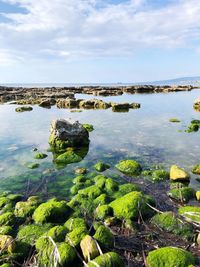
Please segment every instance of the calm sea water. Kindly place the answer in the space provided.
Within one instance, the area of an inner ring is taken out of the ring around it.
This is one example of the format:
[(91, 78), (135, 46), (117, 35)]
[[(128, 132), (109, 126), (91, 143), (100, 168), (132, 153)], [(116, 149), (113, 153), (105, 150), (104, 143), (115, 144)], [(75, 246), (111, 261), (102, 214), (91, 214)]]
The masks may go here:
[[(107, 171), (108, 175), (115, 176), (119, 173), (114, 169), (114, 165), (120, 159), (130, 158), (138, 160), (145, 167), (150, 167), (154, 165), (162, 165), (168, 170), (171, 164), (175, 164), (180, 165), (190, 172), (193, 165), (200, 163), (200, 132), (192, 133), (185, 133), (187, 127), (192, 119), (200, 119), (200, 114), (192, 109), (194, 99), (200, 96), (200, 90), (194, 90), (190, 92), (147, 94), (139, 94), (108, 97), (98, 97), (105, 101), (124, 102), (137, 102), (141, 103), (141, 109), (131, 110), (127, 113), (114, 113), (111, 109), (105, 110), (85, 110), (80, 113), (72, 113), (67, 109), (57, 109), (55, 106), (50, 109), (45, 109), (33, 105), (33, 112), (15, 113), (16, 105), (5, 104), (0, 106), (0, 119), (1, 123), (0, 132), (0, 191), (10, 190), (14, 192), (21, 192), (29, 194), (41, 193), (50, 196), (54, 195), (61, 196), (67, 196), (74, 177), (74, 169), (78, 167), (87, 167), (90, 171), (94, 171), (92, 166), (99, 160), (110, 163), (113, 168)], [(82, 123), (92, 123), (95, 129), (90, 135), (90, 144), (88, 153), (82, 161), (78, 163), (68, 165), (62, 169), (57, 169), (52, 160), (52, 156), (51, 152), (47, 152), (48, 148), (48, 141), (50, 125), (51, 121), (58, 118), (79, 120)], [(39, 161), (34, 159), (33, 147), (49, 155), (46, 159)], [(25, 166), (30, 162), (40, 162), (40, 167), (35, 170), (30, 170)], [(197, 190), (200, 190), (200, 184), (195, 180), (196, 176), (192, 175), (191, 185)], [(174, 124), (169, 122), (169, 119), (174, 117), (180, 119), (181, 123)], [(77, 98), (91, 98), (94, 96), (82, 95), (76, 95)]]

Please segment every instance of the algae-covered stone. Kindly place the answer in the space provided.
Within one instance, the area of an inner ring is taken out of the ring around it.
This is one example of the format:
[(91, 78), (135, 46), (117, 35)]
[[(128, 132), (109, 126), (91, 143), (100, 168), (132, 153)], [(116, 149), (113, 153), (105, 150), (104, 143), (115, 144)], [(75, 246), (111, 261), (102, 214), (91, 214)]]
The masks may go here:
[(79, 175), (86, 174), (87, 173), (87, 169), (85, 168), (78, 168), (75, 170), (75, 174)]
[(80, 175), (76, 176), (73, 180), (73, 182), (74, 184), (83, 183), (87, 180), (87, 177), (83, 175)]
[(38, 153), (33, 157), (36, 159), (43, 159), (47, 157), (48, 157), (48, 155), (43, 153)]
[(85, 186), (85, 183), (78, 183), (76, 184), (70, 188), (70, 192), (72, 195), (76, 195), (81, 188), (82, 190)]
[(106, 164), (102, 162), (99, 162), (95, 164), (94, 167), (96, 171), (101, 172), (102, 172), (110, 168), (110, 165), (108, 164)]
[(100, 254), (97, 246), (97, 242), (92, 237), (88, 235), (86, 235), (81, 241), (80, 245), (84, 259), (88, 262), (89, 260), (93, 260), (95, 258)]
[(83, 159), (72, 150), (68, 150), (68, 151), (58, 156), (55, 160), (56, 163), (61, 164), (67, 164), (79, 162)]
[(106, 179), (105, 184), (105, 188), (106, 192), (111, 193), (112, 193), (118, 190), (118, 183), (112, 179), (111, 178), (107, 178), (109, 179)]
[(94, 129), (93, 125), (89, 124), (83, 124), (83, 126), (88, 132), (92, 132)]
[(134, 191), (132, 192), (127, 194), (115, 200), (109, 204), (113, 209), (114, 213), (114, 217), (115, 216), (122, 219), (132, 219), (134, 220), (138, 218), (140, 212), (144, 217), (147, 216), (152, 215), (152, 211), (147, 204), (154, 204), (154, 203), (153, 199), (148, 196), (147, 196), (140, 192)]
[(67, 232), (67, 228), (65, 226), (57, 225), (59, 226), (55, 226), (52, 228), (47, 232), (47, 236), (50, 236), (54, 241), (55, 242), (62, 242), (66, 239), (65, 238)]
[(30, 106), (21, 106), (23, 107), (19, 107), (14, 110), (17, 112), (22, 112), (31, 111), (34, 109)]
[(0, 226), (5, 226), (9, 225), (11, 226), (13, 225), (15, 221), (15, 217), (13, 213), (11, 212), (7, 212), (0, 215)]
[(98, 175), (94, 177), (94, 181), (96, 186), (97, 186), (101, 189), (104, 189), (107, 178), (106, 176), (102, 175)]
[(31, 245), (33, 245), (37, 239), (41, 236), (51, 228), (51, 225), (49, 224), (40, 225), (30, 224), (31, 225), (21, 226), (17, 235), (18, 240), (22, 240), (22, 241)]
[(118, 170), (125, 174), (130, 175), (139, 175), (142, 169), (141, 165), (136, 161), (132, 160), (123, 160), (121, 161), (117, 164), (115, 166)]
[(65, 222), (64, 226), (70, 231), (71, 231), (79, 227), (87, 229), (87, 226), (85, 220), (82, 218), (71, 218)]
[(194, 221), (199, 223), (200, 221), (200, 207), (196, 206), (186, 206), (179, 208), (178, 212), (183, 216), (190, 221)]
[(16, 203), (14, 212), (15, 216), (22, 218), (26, 218), (27, 217), (32, 216), (33, 212), (34, 212), (38, 205), (36, 202), (28, 201), (24, 202), (18, 202)]
[(99, 242), (101, 246), (111, 248), (113, 248), (114, 244), (114, 236), (110, 230), (110, 229), (102, 225), (98, 227), (96, 231), (94, 236), (93, 237)]
[(181, 202), (186, 203), (190, 200), (194, 198), (195, 196), (195, 190), (191, 188), (187, 187), (183, 187), (183, 188), (172, 189), (168, 192), (168, 196), (169, 196), (174, 199)]
[(86, 195), (90, 198), (96, 198), (101, 195), (102, 191), (100, 190), (98, 186), (94, 185), (91, 186), (86, 188), (78, 191), (78, 194), (82, 195)]
[(147, 258), (147, 266), (150, 267), (175, 267), (188, 267), (189, 265), (193, 265), (195, 264), (195, 260), (193, 255), (191, 253), (179, 248), (173, 247), (165, 247), (163, 248), (157, 249), (153, 251), (150, 252)]
[(192, 226), (188, 223), (183, 221), (179, 218), (172, 212), (164, 212), (160, 214), (156, 214), (151, 220), (151, 224), (152, 223), (163, 230), (169, 232), (173, 233), (177, 235), (184, 236), (182, 237), (188, 238), (192, 236)]
[(106, 218), (107, 217), (109, 217), (113, 215), (113, 209), (108, 205), (100, 205), (102, 206), (98, 206), (96, 210), (96, 215), (98, 219), (102, 220)]
[(0, 196), (0, 209), (4, 207), (6, 205), (10, 203), (11, 203), (10, 199), (9, 199), (6, 197), (2, 196), (1, 198)]
[(0, 229), (0, 235), (11, 235), (13, 231), (13, 228), (10, 226), (1, 226)]
[(110, 252), (99, 256), (93, 260), (88, 263), (88, 266), (91, 267), (109, 267), (123, 267), (125, 266), (122, 260), (118, 254), (114, 252)]
[(152, 173), (152, 180), (155, 181), (160, 181), (167, 180), (169, 177), (169, 173), (165, 170), (162, 169), (158, 170), (154, 170)]
[(11, 254), (12, 253), (13, 253), (15, 246), (15, 241), (12, 236), (6, 235), (0, 235), (0, 247), (1, 253), (6, 252)]
[(176, 181), (188, 181), (190, 178), (190, 176), (186, 171), (175, 165), (172, 165), (170, 171), (170, 179)]
[(130, 231), (135, 233), (136, 231), (137, 233), (136, 227), (136, 223), (129, 219), (128, 218), (125, 222), (125, 225), (124, 225), (126, 229), (130, 230)]
[(192, 170), (192, 173), (200, 175), (200, 164), (198, 164), (194, 166)]
[(97, 205), (103, 205), (107, 204), (110, 200), (110, 199), (107, 194), (102, 194), (94, 200), (94, 204)]
[(0, 266), (1, 267), (12, 267), (14, 266), (9, 263), (5, 263), (1, 265)]
[(173, 123), (180, 123), (180, 120), (176, 118), (171, 118), (169, 121)]
[(36, 223), (40, 223), (42, 224), (48, 222), (57, 223), (61, 223), (65, 221), (69, 216), (71, 212), (71, 208), (69, 207), (65, 201), (58, 201), (54, 199), (52, 199), (47, 202), (42, 204), (34, 211), (33, 218)]
[(131, 183), (129, 183), (125, 184), (119, 185), (119, 187), (118, 191), (114, 193), (114, 197), (117, 198), (121, 197), (133, 191), (140, 191), (139, 186), (135, 184)]
[(196, 198), (199, 202), (200, 200), (200, 191), (197, 191), (196, 194)]
[(84, 227), (78, 227), (76, 228), (72, 231), (66, 235), (65, 241), (69, 243), (69, 244), (73, 244), (73, 246), (75, 246), (79, 245), (81, 241), (88, 233), (87, 229)]
[(29, 163), (27, 166), (27, 168), (31, 169), (35, 169), (39, 167), (41, 165), (37, 163)]

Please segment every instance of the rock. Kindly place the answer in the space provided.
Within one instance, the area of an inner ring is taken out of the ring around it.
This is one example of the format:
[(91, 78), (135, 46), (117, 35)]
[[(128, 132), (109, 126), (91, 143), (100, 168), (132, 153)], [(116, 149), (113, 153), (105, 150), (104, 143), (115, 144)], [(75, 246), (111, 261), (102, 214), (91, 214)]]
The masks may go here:
[(98, 206), (96, 209), (96, 215), (98, 219), (103, 220), (107, 217), (109, 217), (113, 216), (113, 212), (112, 208), (108, 205), (100, 205), (102, 206)]
[(118, 191), (114, 193), (114, 197), (117, 198), (121, 197), (133, 191), (140, 191), (139, 186), (132, 183), (129, 183), (125, 184), (119, 185), (119, 187)]
[(117, 164), (115, 166), (119, 171), (125, 174), (130, 175), (139, 175), (142, 169), (140, 164), (137, 162), (133, 160), (123, 160), (121, 161)]
[(12, 236), (6, 235), (0, 235), (0, 245), (1, 255), (4, 252), (6, 252), (10, 254), (12, 254), (14, 252), (15, 246), (15, 241)]
[(200, 245), (200, 232), (197, 237), (197, 243), (199, 247)]
[(65, 222), (71, 213), (71, 209), (67, 204), (65, 201), (57, 201), (56, 199), (52, 199), (42, 204), (34, 211), (33, 217), (34, 221), (39, 224), (43, 224), (48, 222), (55, 223), (60, 223)]
[(96, 198), (101, 195), (102, 191), (100, 190), (98, 186), (94, 185), (91, 186), (78, 191), (78, 193), (79, 195), (88, 196), (88, 198), (92, 198), (92, 199)]
[(41, 165), (37, 163), (31, 163), (27, 165), (27, 168), (31, 169), (35, 169), (39, 167)]
[(0, 235), (11, 235), (13, 231), (13, 230), (11, 226), (1, 226), (0, 229)]
[(88, 235), (88, 230), (84, 227), (79, 226), (79, 227), (76, 228), (66, 235), (65, 241), (68, 243), (73, 244), (73, 246), (78, 246), (83, 238), (87, 235)]
[(88, 264), (89, 267), (107, 267), (125, 267), (125, 266), (122, 260), (118, 254), (114, 252), (110, 252), (99, 256), (90, 262)]
[(81, 240), (80, 246), (82, 251), (82, 253), (84, 258), (87, 262), (94, 259), (95, 258), (100, 255), (97, 245), (97, 243), (91, 236), (87, 235)]
[(31, 217), (33, 213), (40, 203), (41, 202), (31, 201), (26, 201), (24, 202), (18, 202), (16, 203), (14, 213), (16, 217), (23, 218)]
[(198, 164), (194, 166), (192, 170), (192, 173), (200, 175), (200, 164)]
[(54, 99), (45, 99), (43, 100), (39, 103), (39, 105), (40, 107), (49, 108), (54, 105), (56, 104), (56, 100)]
[(13, 213), (11, 212), (6, 212), (0, 215), (0, 226), (9, 226), (7, 225), (11, 226), (13, 225), (15, 221), (15, 217)]
[(114, 246), (114, 236), (110, 230), (110, 229), (102, 225), (98, 227), (96, 231), (94, 236), (93, 236), (97, 241), (100, 245), (100, 247), (102, 247), (113, 248)]
[(115, 216), (120, 219), (128, 219), (137, 220), (140, 213), (142, 214), (143, 218), (147, 217), (151, 215), (152, 215), (152, 210), (147, 204), (147, 203), (151, 205), (154, 204), (154, 200), (140, 192), (134, 191), (132, 192), (127, 194), (113, 201), (108, 205), (113, 208), (114, 216)]
[(189, 133), (196, 132), (199, 130), (200, 124), (200, 120), (192, 120), (189, 126), (188, 125), (188, 129), (185, 131)]
[(111, 105), (110, 104), (98, 99), (90, 99), (88, 100), (84, 100), (80, 101), (79, 106), (80, 108), (89, 109), (106, 109), (111, 107)]
[(174, 213), (170, 211), (168, 212), (164, 212), (160, 214), (156, 214), (151, 220), (151, 223), (155, 225), (165, 231), (172, 233), (176, 235), (179, 235), (187, 239), (191, 238), (193, 234), (192, 231), (192, 226), (188, 223), (182, 220)]
[(87, 178), (87, 177), (81, 174), (81, 175), (76, 176), (73, 180), (73, 183), (76, 184), (82, 183), (86, 182)]
[(65, 241), (65, 237), (67, 233), (67, 228), (65, 226), (57, 225), (59, 226), (55, 226), (52, 228), (47, 232), (47, 236), (51, 237), (55, 242), (63, 242)]
[(87, 230), (87, 226), (85, 220), (82, 218), (71, 218), (65, 222), (64, 226), (70, 231), (72, 231), (79, 227), (84, 228), (86, 229), (84, 230)]
[(44, 158), (48, 157), (48, 155), (43, 153), (38, 153), (33, 157), (36, 159), (46, 159)]
[(75, 99), (71, 99), (69, 98), (67, 99), (61, 99), (57, 100), (56, 104), (58, 108), (79, 108), (79, 102), (81, 102)]
[(83, 126), (88, 132), (92, 132), (94, 129), (93, 125), (89, 124), (83, 124)]
[(152, 171), (152, 180), (155, 181), (163, 181), (169, 179), (169, 173), (167, 171), (160, 169), (161, 170), (156, 170)]
[(109, 204), (107, 203), (111, 200), (110, 199), (108, 195), (104, 193), (105, 194), (102, 194), (94, 200), (94, 203), (97, 207), (98, 205), (102, 205)]
[(22, 106), (24, 107), (19, 107), (14, 110), (17, 112), (22, 112), (31, 111), (34, 109), (32, 107), (28, 106)]
[(180, 123), (180, 120), (176, 118), (171, 118), (169, 121), (173, 123)]
[(158, 267), (162, 266), (173, 267), (187, 267), (190, 265), (195, 265), (195, 259), (193, 255), (191, 253), (179, 248), (173, 247), (163, 247), (150, 252), (146, 260), (147, 262), (147, 266), (150, 267)]
[(196, 99), (195, 100), (193, 106), (194, 109), (198, 111), (200, 110), (200, 99), (198, 98)]
[(124, 111), (122, 110), (128, 111), (130, 109), (135, 109), (140, 108), (140, 104), (138, 103), (130, 103), (132, 104), (126, 103), (112, 103), (114, 102), (111, 103), (112, 109), (114, 112), (119, 111)]
[(186, 218), (189, 221), (193, 221), (199, 223), (200, 223), (200, 207), (196, 206), (186, 206), (179, 208), (178, 213), (179, 211), (179, 214)]
[(183, 188), (172, 189), (168, 192), (168, 196), (174, 199), (183, 203), (187, 203), (187, 202), (195, 197), (195, 190), (191, 188), (187, 187), (183, 187)]
[(88, 173), (87, 172), (87, 169), (85, 168), (78, 168), (76, 169), (75, 170), (75, 174), (79, 175), (84, 174)]
[(55, 160), (56, 163), (59, 164), (67, 164), (80, 162), (82, 159), (83, 158), (78, 155), (72, 150), (68, 150), (68, 151), (58, 156)]
[(110, 168), (110, 166), (111, 165), (107, 164), (101, 162), (99, 162), (95, 164), (94, 167), (96, 171), (101, 172), (102, 172)]
[(174, 181), (188, 181), (190, 179), (190, 175), (185, 171), (179, 167), (175, 165), (172, 165), (170, 171), (170, 179)]
[(199, 202), (200, 200), (200, 191), (197, 191), (196, 194), (196, 198)]
[(55, 150), (60, 150), (64, 149), (68, 147), (74, 147), (82, 145), (88, 145), (89, 143), (89, 136), (88, 132), (78, 121), (74, 122), (60, 119), (61, 120), (56, 120), (52, 121), (51, 126), (49, 142), (50, 146)]

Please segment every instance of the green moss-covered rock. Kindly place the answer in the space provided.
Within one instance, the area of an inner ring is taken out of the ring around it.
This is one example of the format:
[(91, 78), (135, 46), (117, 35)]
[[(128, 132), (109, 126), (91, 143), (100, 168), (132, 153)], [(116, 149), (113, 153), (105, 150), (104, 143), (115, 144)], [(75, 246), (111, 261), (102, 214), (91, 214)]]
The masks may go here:
[(95, 266), (104, 267), (123, 267), (125, 266), (122, 260), (118, 254), (114, 252), (110, 252), (99, 256), (90, 262), (88, 264), (89, 267), (97, 267)]
[(174, 199), (181, 202), (186, 203), (190, 200), (194, 198), (195, 196), (195, 190), (191, 188), (187, 187), (183, 187), (183, 188), (176, 189), (172, 189), (168, 192), (168, 196), (169, 196)]
[(59, 164), (69, 164), (79, 162), (83, 159), (72, 150), (68, 150), (68, 151), (58, 156), (55, 160), (56, 163)]
[(161, 181), (169, 179), (169, 173), (165, 170), (161, 169), (159, 170), (154, 170), (152, 173), (152, 180), (155, 181)]
[(70, 188), (70, 192), (72, 195), (76, 195), (81, 188), (82, 190), (85, 186), (85, 184), (83, 183), (78, 183), (76, 184)]
[(80, 245), (84, 259), (88, 262), (90, 260), (92, 260), (98, 256), (100, 255), (99, 250), (97, 246), (97, 242), (92, 237), (88, 235), (86, 235), (81, 241)]
[(121, 161), (117, 164), (115, 166), (118, 170), (125, 174), (130, 175), (139, 175), (141, 173), (142, 169), (141, 165), (137, 162), (133, 160), (123, 160)]
[(96, 231), (94, 236), (93, 237), (99, 242), (101, 246), (111, 248), (113, 248), (114, 244), (114, 236), (110, 230), (110, 229), (102, 225), (98, 227)]
[(84, 183), (87, 179), (87, 177), (83, 175), (79, 175), (77, 176), (73, 179), (73, 183), (75, 184)]
[(156, 214), (151, 220), (151, 224), (152, 223), (163, 230), (169, 232), (179, 235), (183, 237), (188, 238), (192, 236), (192, 226), (188, 223), (183, 221), (179, 218), (172, 212), (164, 212), (160, 214)]
[(41, 165), (37, 163), (29, 163), (28, 165), (27, 163), (27, 168), (31, 169), (35, 169), (39, 167)]
[(196, 197), (197, 201), (200, 201), (200, 191), (197, 191), (196, 193)]
[(190, 178), (190, 176), (186, 171), (175, 165), (172, 165), (170, 171), (170, 179), (174, 181), (188, 181)]
[(16, 203), (14, 212), (15, 216), (20, 218), (24, 218), (32, 216), (33, 212), (34, 212), (38, 205), (38, 203), (34, 201), (27, 201), (25, 202), (18, 202)]
[(58, 201), (54, 199), (52, 199), (47, 202), (42, 204), (34, 211), (33, 218), (36, 223), (42, 224), (48, 222), (56, 223), (60, 223), (65, 222), (71, 213), (71, 209), (67, 204), (65, 201)]
[(147, 202), (148, 203), (152, 205), (155, 202), (149, 197), (140, 192), (134, 191), (132, 192), (127, 194), (115, 200), (109, 204), (113, 209), (114, 213), (114, 217), (115, 216), (121, 219), (132, 219), (134, 220), (138, 218), (140, 212), (142, 214), (144, 218), (147, 216), (152, 215), (152, 210), (147, 206)]
[(79, 245), (81, 241), (88, 233), (87, 229), (84, 227), (78, 227), (76, 228), (72, 231), (66, 235), (65, 241), (69, 243), (69, 244), (73, 244), (75, 246)]
[(176, 118), (171, 118), (169, 121), (173, 123), (180, 123), (180, 120)]
[(193, 265), (195, 264), (195, 260), (192, 254), (191, 253), (179, 248), (171, 247), (165, 247), (150, 252), (147, 258), (147, 266), (150, 267), (188, 267), (189, 265)]
[(11, 235), (13, 231), (13, 228), (10, 226), (1, 226), (0, 229), (0, 235)]
[(113, 209), (108, 205), (100, 205), (102, 206), (98, 206), (96, 210), (96, 217), (101, 220), (103, 220), (107, 217), (109, 217), (113, 216)]
[(0, 196), (0, 209), (1, 209), (6, 205), (11, 203), (10, 199), (9, 199), (6, 197), (2, 196), (1, 198)]
[(192, 173), (200, 175), (200, 164), (198, 164), (194, 166), (192, 170)]
[(17, 112), (22, 112), (31, 111), (34, 109), (30, 106), (21, 106), (23, 107), (19, 107), (14, 110)]
[(66, 221), (64, 225), (69, 231), (73, 231), (75, 229), (79, 227), (87, 229), (87, 226), (85, 220), (82, 218), (70, 218), (70, 219)]
[(2, 213), (4, 214), (0, 215), (0, 226), (5, 226), (9, 225), (11, 226), (13, 225), (15, 221), (15, 217), (13, 213), (11, 212), (5, 212), (7, 213)]
[(97, 185), (100, 189), (104, 189), (105, 188), (105, 184), (107, 179), (107, 177), (103, 175), (98, 175), (94, 177), (94, 180), (96, 187)]
[(133, 191), (140, 191), (140, 189), (138, 185), (132, 183), (129, 183), (125, 184), (119, 185), (119, 188), (117, 192), (115, 192), (113, 196), (116, 198), (122, 197), (123, 196)]
[(82, 167), (83, 168), (78, 168), (75, 170), (75, 174), (80, 175), (86, 174), (87, 173), (87, 169)]
[(94, 129), (93, 125), (89, 124), (85, 124), (81, 125), (89, 132), (92, 132)]
[(106, 179), (105, 184), (105, 188), (106, 192), (111, 193), (116, 192), (118, 189), (118, 183), (112, 179), (111, 178), (107, 178), (109, 179)]
[(105, 194), (102, 194), (94, 200), (94, 204), (97, 206), (98, 205), (104, 205), (110, 202), (110, 199), (107, 194), (103, 193)]
[(98, 186), (94, 185), (91, 186), (86, 188), (78, 191), (78, 194), (83, 195), (85, 195), (89, 197), (90, 198), (94, 198), (92, 199), (96, 198), (101, 195), (102, 191), (100, 190)]
[(106, 164), (102, 162), (99, 162), (95, 164), (94, 167), (96, 171), (101, 172), (102, 172), (110, 168), (110, 165), (108, 164)]
[(12, 204), (13, 202), (14, 204), (19, 201), (23, 199), (23, 195), (21, 194), (8, 194), (7, 196), (7, 200), (8, 198), (11, 202), (12, 200)]
[(64, 226), (58, 225), (60, 226), (55, 226), (52, 228), (47, 232), (47, 236), (50, 236), (54, 241), (55, 242), (63, 242), (65, 241), (65, 237), (67, 233), (67, 228)]
[(43, 153), (38, 153), (33, 157), (36, 159), (43, 159), (47, 157), (48, 157), (48, 155)]
[(9, 253), (10, 254), (14, 252), (15, 245), (15, 241), (12, 236), (6, 235), (0, 235), (0, 246), (1, 254), (5, 252)]
[(178, 213), (179, 211), (179, 214), (183, 216), (190, 221), (194, 221), (199, 223), (200, 221), (200, 207), (196, 206), (186, 206), (179, 208)]
[(31, 245), (34, 245), (35, 241), (41, 236), (48, 231), (51, 227), (51, 225), (49, 224), (40, 225), (30, 224), (31, 225), (21, 226), (20, 228), (17, 235), (18, 240), (20, 240)]

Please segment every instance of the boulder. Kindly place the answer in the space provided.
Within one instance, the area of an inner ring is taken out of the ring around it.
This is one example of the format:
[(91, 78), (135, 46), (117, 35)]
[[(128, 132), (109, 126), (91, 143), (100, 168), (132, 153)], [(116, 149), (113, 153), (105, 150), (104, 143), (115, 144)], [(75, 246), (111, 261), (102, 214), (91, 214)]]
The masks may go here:
[(175, 165), (172, 165), (170, 171), (170, 179), (174, 181), (188, 181), (190, 178), (190, 176), (186, 171)]
[(80, 244), (80, 245), (84, 258), (87, 262), (94, 259), (95, 258), (100, 254), (97, 246), (97, 242), (92, 237), (88, 235), (86, 235), (82, 240)]
[(111, 105), (110, 104), (98, 99), (90, 99), (88, 100), (84, 100), (80, 101), (79, 106), (80, 108), (87, 109), (106, 109), (111, 107)]
[(6, 252), (11, 254), (12, 253), (14, 252), (15, 245), (15, 241), (12, 236), (6, 235), (0, 235), (0, 246), (1, 254), (6, 251)]
[(136, 175), (140, 174), (140, 173), (142, 169), (141, 165), (137, 162), (133, 160), (122, 160), (114, 166), (121, 172), (128, 175)]
[(61, 119), (57, 120), (53, 120), (51, 124), (51, 127), (49, 141), (50, 146), (55, 150), (60, 150), (64, 149), (68, 147), (74, 147), (82, 145), (88, 145), (89, 143), (89, 135), (88, 131), (84, 128), (82, 124), (81, 124), (77, 121), (73, 122), (68, 120)]

